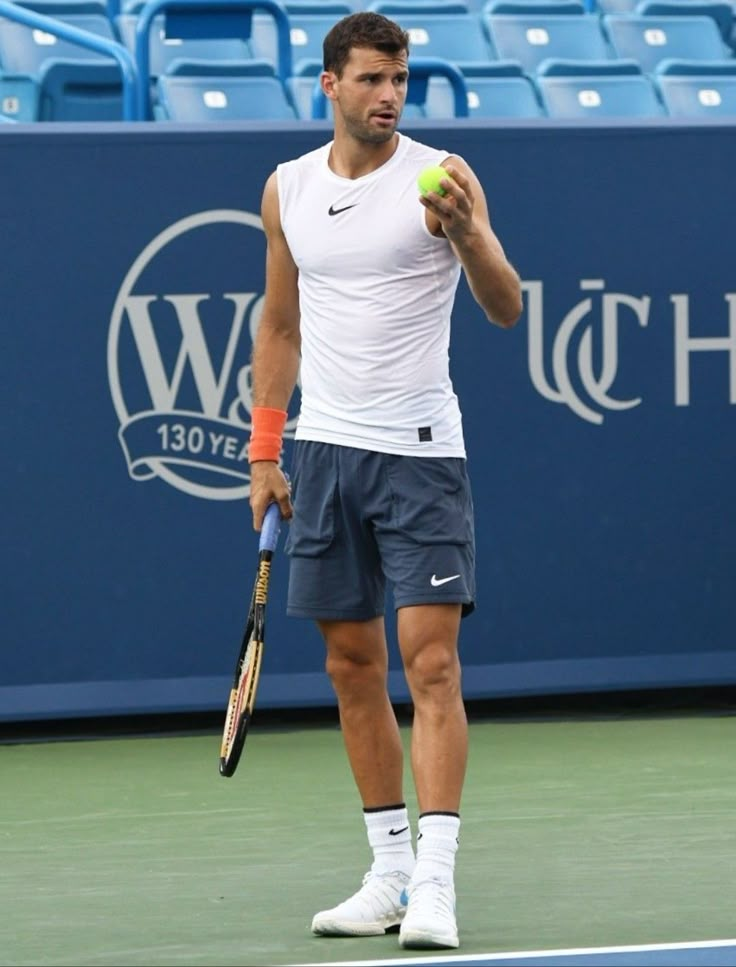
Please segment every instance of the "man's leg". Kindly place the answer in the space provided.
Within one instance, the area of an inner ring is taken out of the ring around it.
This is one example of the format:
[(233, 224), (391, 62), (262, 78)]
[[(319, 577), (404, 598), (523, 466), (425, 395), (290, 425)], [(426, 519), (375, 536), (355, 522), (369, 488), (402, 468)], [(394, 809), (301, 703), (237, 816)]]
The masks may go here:
[(327, 647), (326, 669), (337, 697), (341, 727), (349, 762), (365, 809), (403, 801), (403, 750), (397, 721), (387, 691), (388, 658), (383, 617), (363, 622), (319, 622)]
[(459, 813), (468, 754), (468, 728), (461, 688), (461, 669), (458, 654), (458, 642), (461, 608), (458, 604), (426, 605), (400, 608), (398, 614), (398, 637), (406, 675), (414, 708), (411, 745), (411, 762), (418, 800), (420, 813), (446, 811)]
[(409, 907), (401, 928), (400, 942), (403, 947), (455, 947), (459, 945), (455, 915), (454, 870), (460, 822), (459, 812), (467, 761), (468, 737), (467, 721), (461, 687), (461, 671), (457, 648), (461, 610), (460, 604), (408, 606), (399, 610), (398, 623), (400, 648), (414, 707), (411, 748), (412, 768), (420, 810), (417, 861), (409, 891)]
[(318, 623), (327, 645), (326, 667), (337, 697), (342, 733), (351, 769), (362, 801), (368, 838), (375, 859), (358, 892), (335, 908), (317, 913), (312, 924), (312, 931), (324, 935), (364, 935), (381, 934), (400, 923), (406, 909), (406, 891), (414, 864), (410, 826), (403, 798), (403, 749), (397, 721), (387, 690), (388, 657), (383, 617), (361, 622), (327, 621)]

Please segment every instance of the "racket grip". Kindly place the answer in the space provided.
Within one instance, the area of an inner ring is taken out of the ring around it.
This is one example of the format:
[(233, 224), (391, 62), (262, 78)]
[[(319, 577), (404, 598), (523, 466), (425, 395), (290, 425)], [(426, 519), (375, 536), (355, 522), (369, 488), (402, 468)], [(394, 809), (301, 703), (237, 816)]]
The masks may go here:
[(260, 534), (259, 547), (259, 551), (268, 550), (272, 552), (275, 551), (280, 531), (281, 522), (281, 518), (279, 506), (276, 502), (272, 502), (268, 507), (265, 513)]

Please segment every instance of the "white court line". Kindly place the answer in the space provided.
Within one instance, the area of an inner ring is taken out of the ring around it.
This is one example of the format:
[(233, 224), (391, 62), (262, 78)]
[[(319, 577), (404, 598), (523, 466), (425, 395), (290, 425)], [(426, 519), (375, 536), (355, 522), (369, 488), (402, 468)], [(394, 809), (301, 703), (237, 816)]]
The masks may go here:
[(289, 967), (315, 967), (320, 964), (329, 967), (394, 967), (400, 965), (452, 964), (528, 958), (533, 957), (544, 957), (579, 956), (618, 953), (640, 953), (664, 951), (712, 948), (732, 946), (736, 947), (736, 939), (639, 945), (517, 951), (444, 956), (433, 957), (430, 952), (423, 957), (351, 961), (321, 961), (289, 965)]

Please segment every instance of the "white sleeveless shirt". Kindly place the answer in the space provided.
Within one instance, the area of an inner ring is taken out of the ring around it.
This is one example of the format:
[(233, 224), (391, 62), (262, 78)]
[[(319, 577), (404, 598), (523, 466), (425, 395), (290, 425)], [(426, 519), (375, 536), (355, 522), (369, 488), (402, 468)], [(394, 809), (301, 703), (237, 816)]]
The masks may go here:
[(282, 228), (298, 271), (301, 323), (301, 408), (295, 438), (325, 442), (394, 454), (465, 457), (460, 408), (449, 375), (450, 317), (461, 268), (447, 239), (432, 237), (425, 224), (426, 211), (418, 200), (417, 175), (425, 165), (438, 164), (449, 155), (401, 135), (394, 156), (377, 170), (355, 180), (338, 176), (327, 166), (331, 143), (276, 168)]

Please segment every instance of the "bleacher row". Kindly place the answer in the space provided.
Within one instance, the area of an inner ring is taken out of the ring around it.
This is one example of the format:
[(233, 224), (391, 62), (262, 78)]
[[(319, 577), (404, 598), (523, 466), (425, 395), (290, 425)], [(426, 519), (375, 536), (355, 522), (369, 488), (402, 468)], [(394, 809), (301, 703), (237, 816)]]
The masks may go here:
[(736, 0), (482, 0), (374, 0), (365, 4), (328, 0), (144, 0), (40, 0), (0, 1), (0, 119), (8, 122), (135, 120), (194, 122), (230, 120), (300, 120), (329, 117), (330, 107), (318, 87), (323, 36), (338, 19), (356, 9), (373, 9), (397, 20), (411, 35), (410, 80), (405, 117), (450, 118), (642, 118), (665, 117), (736, 119)]

